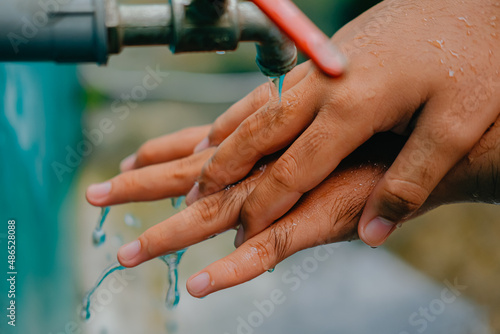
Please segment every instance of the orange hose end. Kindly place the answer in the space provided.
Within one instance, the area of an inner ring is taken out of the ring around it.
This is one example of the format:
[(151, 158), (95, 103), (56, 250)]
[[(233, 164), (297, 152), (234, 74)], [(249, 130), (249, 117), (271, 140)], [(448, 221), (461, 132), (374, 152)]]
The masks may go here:
[(344, 72), (346, 64), (346, 60), (335, 45), (333, 45), (328, 37), (290, 0), (252, 0), (282, 31), (292, 39), (300, 50), (315, 62), (320, 69), (327, 74), (335, 77), (339, 76)]

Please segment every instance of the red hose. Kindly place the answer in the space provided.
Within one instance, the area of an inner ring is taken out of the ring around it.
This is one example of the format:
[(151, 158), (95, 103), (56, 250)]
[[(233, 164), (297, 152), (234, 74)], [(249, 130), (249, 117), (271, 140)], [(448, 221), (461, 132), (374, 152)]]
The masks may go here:
[(315, 62), (320, 69), (329, 75), (334, 77), (339, 76), (343, 73), (346, 63), (345, 58), (331, 42), (327, 36), (290, 0), (252, 0), (272, 21), (292, 39), (300, 50)]

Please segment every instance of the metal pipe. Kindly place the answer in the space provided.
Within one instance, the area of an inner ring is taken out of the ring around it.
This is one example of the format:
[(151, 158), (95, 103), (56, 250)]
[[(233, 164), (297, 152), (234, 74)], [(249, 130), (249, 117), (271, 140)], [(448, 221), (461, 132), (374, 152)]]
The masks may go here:
[[(38, 8), (35, 0), (2, 0), (0, 15), (0, 31), (7, 33), (0, 37), (0, 61), (31, 61), (86, 62), (107, 63), (108, 54), (118, 54), (125, 46), (168, 45), (173, 53), (205, 51), (228, 51), (237, 49), (239, 41), (252, 41), (257, 43), (257, 65), (266, 76), (279, 76), (285, 74), (295, 66), (297, 59), (297, 52), (293, 43), (252, 3), (235, 0), (169, 0), (169, 3), (153, 5), (118, 5), (117, 0), (48, 0), (44, 8)], [(25, 9), (31, 6), (31, 12)], [(68, 4), (59, 5), (63, 1)]]
[(173, 36), (171, 6), (167, 4), (135, 5), (122, 5), (118, 6), (114, 0), (108, 0), (106, 25), (108, 30), (108, 40), (110, 53), (115, 54), (120, 53), (123, 47), (132, 46), (167, 45), (171, 43)]
[(65, 0), (36, 2), (29, 0), (2, 0), (0, 14), (0, 61), (46, 61), (50, 60), (60, 62), (92, 62), (103, 64), (107, 62), (108, 55), (104, 5), (102, 0)]

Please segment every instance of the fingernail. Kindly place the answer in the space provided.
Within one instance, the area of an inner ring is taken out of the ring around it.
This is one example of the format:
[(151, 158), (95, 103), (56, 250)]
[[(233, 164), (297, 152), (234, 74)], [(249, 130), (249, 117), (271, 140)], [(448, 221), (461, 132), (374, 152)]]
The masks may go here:
[(208, 148), (209, 146), (209, 141), (208, 136), (201, 141), (201, 142), (197, 144), (194, 150), (194, 153), (197, 153), (202, 151)]
[(236, 234), (234, 244), (237, 249), (243, 242), (244, 240), (244, 230), (243, 226), (240, 226)]
[(139, 253), (141, 249), (141, 244), (139, 240), (135, 240), (135, 241), (129, 243), (121, 247), (118, 252), (119, 257), (123, 259), (124, 260), (129, 261), (136, 257)]
[(195, 202), (198, 198), (199, 194), (199, 183), (197, 182), (196, 181), (193, 187), (186, 196), (186, 197), (185, 201), (188, 206)]
[(200, 274), (189, 280), (188, 284), (188, 288), (191, 293), (195, 294), (199, 294), (201, 293), (208, 288), (211, 283), (210, 280), (210, 276), (208, 273), (204, 272)]
[(122, 160), (120, 164), (120, 170), (123, 172), (128, 171), (133, 169), (135, 162), (137, 157), (135, 153), (134, 153)]
[(90, 185), (87, 190), (87, 196), (92, 199), (96, 200), (104, 198), (110, 193), (111, 189), (111, 183), (109, 182), (103, 182), (105, 183), (94, 184)]
[(376, 217), (368, 223), (364, 230), (365, 241), (371, 246), (380, 246), (390, 234), (396, 227), (396, 225), (388, 220), (381, 217)]

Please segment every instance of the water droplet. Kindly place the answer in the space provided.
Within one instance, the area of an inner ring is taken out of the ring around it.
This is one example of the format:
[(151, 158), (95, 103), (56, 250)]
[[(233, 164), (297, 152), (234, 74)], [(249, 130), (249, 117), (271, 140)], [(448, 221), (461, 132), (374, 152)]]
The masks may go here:
[(176, 198), (171, 198), (171, 203), (174, 208), (175, 209), (179, 209), (185, 199), (185, 196), (181, 196)]
[(266, 271), (269, 273), (273, 273), (275, 270), (275, 268), (271, 268)]
[(227, 53), (224, 51), (216, 51), (216, 54), (220, 55), (224, 55)]
[(166, 295), (165, 304), (167, 309), (171, 309), (175, 308), (178, 304), (180, 299), (180, 295), (178, 287), (178, 266), (182, 257), (186, 250), (187, 249), (183, 249), (176, 252), (158, 257), (168, 266), (168, 277), (169, 287)]
[(106, 238), (105, 232), (103, 230), (103, 225), (110, 210), (110, 207), (103, 207), (102, 206), (100, 215), (97, 221), (97, 223), (95, 229), (93, 230), (92, 237), (93, 244), (97, 247), (101, 245), (105, 242)]
[(131, 227), (140, 228), (141, 226), (141, 221), (135, 217), (135, 216), (130, 213), (127, 213), (124, 217), (124, 221), (126, 225)]
[(469, 21), (464, 17), (458, 17), (458, 20), (465, 22), (466, 27), (472, 27), (473, 25), (469, 23)]
[(401, 228), (403, 225), (404, 224), (401, 223), (397, 224), (397, 228)]
[(106, 236), (105, 232), (101, 229), (99, 228), (97, 228), (93, 230), (92, 237), (93, 244), (96, 248), (97, 247), (101, 245), (105, 242), (106, 238)]
[(454, 77), (455, 72), (453, 70), (449, 69), (449, 77)]
[(455, 57), (458, 58), (459, 58), (459, 54), (458, 53), (453, 51), (454, 50), (449, 50), (450, 54)]
[(285, 79), (285, 75), (281, 75), (283, 76), (275, 77), (269, 77), (270, 83), (270, 98), (273, 99), (276, 95), (279, 99), (277, 100), (281, 103), (282, 94), (284, 81)]
[(427, 40), (429, 44), (430, 44), (435, 47), (441, 49), (443, 49), (444, 41), (445, 40), (429, 40), (431, 39)]

